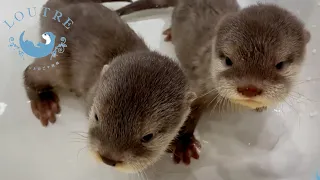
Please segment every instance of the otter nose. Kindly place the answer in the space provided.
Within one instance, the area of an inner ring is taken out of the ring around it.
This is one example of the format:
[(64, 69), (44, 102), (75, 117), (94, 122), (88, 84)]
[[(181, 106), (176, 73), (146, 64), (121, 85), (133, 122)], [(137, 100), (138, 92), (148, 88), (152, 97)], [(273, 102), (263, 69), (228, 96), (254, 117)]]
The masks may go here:
[(104, 156), (100, 155), (101, 158), (104, 163), (110, 166), (114, 166), (112, 167), (116, 166), (117, 163), (122, 163), (120, 161), (116, 161)]
[(260, 95), (262, 94), (262, 90), (254, 86), (250, 85), (248, 86), (242, 87), (238, 87), (237, 90), (238, 92), (247, 97), (251, 97), (249, 98)]

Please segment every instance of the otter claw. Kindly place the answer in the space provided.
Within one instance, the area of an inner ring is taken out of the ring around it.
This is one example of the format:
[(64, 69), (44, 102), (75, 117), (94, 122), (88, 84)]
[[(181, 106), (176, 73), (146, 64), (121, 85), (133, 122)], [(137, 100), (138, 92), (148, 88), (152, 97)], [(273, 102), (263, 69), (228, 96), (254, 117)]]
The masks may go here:
[(185, 165), (189, 165), (191, 161), (191, 158), (198, 159), (199, 159), (199, 154), (198, 149), (202, 148), (201, 147), (201, 145), (199, 141), (192, 135), (186, 135), (179, 137), (179, 139), (174, 142), (173, 147), (174, 145), (173, 152), (173, 161), (177, 164), (178, 164), (182, 161)]
[(47, 126), (49, 123), (55, 123), (56, 119), (56, 114), (60, 113), (59, 99), (57, 95), (53, 92), (43, 92), (45, 93), (41, 93), (39, 99), (31, 101), (31, 108), (33, 113), (40, 121), (43, 126)]
[(167, 42), (170, 41), (172, 41), (171, 28), (166, 29), (163, 33), (163, 35), (165, 35), (166, 36), (164, 40)]

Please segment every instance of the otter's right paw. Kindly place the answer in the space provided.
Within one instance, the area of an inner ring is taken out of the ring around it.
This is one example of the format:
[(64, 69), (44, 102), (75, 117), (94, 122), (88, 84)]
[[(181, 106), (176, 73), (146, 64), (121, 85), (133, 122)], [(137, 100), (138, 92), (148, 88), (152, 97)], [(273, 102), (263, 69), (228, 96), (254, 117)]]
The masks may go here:
[(191, 161), (191, 158), (198, 159), (199, 159), (199, 156), (198, 149), (202, 148), (201, 147), (201, 145), (199, 141), (195, 138), (193, 134), (191, 135), (190, 135), (185, 134), (181, 136), (176, 140), (174, 142), (169, 149), (171, 149), (172, 150), (167, 150), (167, 152), (172, 152), (173, 154), (173, 159), (175, 163), (180, 163), (180, 161), (183, 161), (184, 164), (189, 165)]
[(163, 32), (163, 35), (167, 36), (165, 38), (165, 40), (166, 42), (171, 41), (172, 41), (171, 28), (169, 28)]
[(31, 108), (33, 113), (41, 122), (43, 126), (47, 126), (49, 122), (54, 123), (56, 120), (56, 114), (60, 113), (59, 99), (57, 95), (53, 92), (51, 91), (47, 91), (49, 92), (44, 92), (40, 94), (39, 95), (39, 99), (31, 101)]

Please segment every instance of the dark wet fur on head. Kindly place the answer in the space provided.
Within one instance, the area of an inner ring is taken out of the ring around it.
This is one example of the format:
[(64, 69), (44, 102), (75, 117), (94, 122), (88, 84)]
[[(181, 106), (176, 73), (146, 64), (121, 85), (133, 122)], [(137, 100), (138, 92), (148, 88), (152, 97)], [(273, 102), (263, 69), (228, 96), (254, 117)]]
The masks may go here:
[[(186, 77), (180, 68), (176, 63), (157, 53), (149, 54), (142, 52), (117, 57), (102, 77), (101, 82), (106, 82), (98, 85), (97, 95), (95, 98), (91, 114), (91, 126), (89, 134), (92, 143), (102, 155), (118, 161), (132, 162), (133, 166), (140, 166), (134, 163), (137, 158), (141, 158), (143, 163), (155, 162), (153, 158), (158, 156), (167, 146), (166, 142), (170, 141), (181, 126), (189, 105), (186, 95), (188, 91), (188, 86)], [(153, 134), (153, 139), (147, 143), (140, 142), (142, 138), (151, 133)], [(94, 117), (95, 113), (99, 119), (97, 122)]]

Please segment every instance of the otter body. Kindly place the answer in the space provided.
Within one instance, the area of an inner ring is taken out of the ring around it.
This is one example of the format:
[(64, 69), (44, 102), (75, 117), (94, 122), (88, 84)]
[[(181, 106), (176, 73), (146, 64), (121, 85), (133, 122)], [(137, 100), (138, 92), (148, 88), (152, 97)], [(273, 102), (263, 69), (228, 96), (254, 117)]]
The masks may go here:
[(183, 160), (186, 164), (190, 163), (191, 153), (189, 152), (196, 142), (193, 132), (203, 111), (208, 108), (214, 108), (219, 104), (228, 104), (239, 105), (259, 110), (263, 109), (267, 106), (281, 102), (290, 92), (304, 60), (306, 45), (310, 39), (310, 34), (301, 21), (290, 12), (278, 6), (271, 4), (259, 4), (240, 9), (236, 0), (139, 0), (117, 10), (119, 15), (125, 15), (142, 10), (169, 7), (174, 6), (171, 27), (164, 32), (167, 41), (172, 41), (178, 58), (187, 75), (193, 91), (197, 94), (198, 98), (193, 104), (193, 110), (180, 134), (179, 143), (181, 147), (175, 160), (178, 161)]
[[(134, 172), (140, 171), (157, 161), (165, 151), (178, 132), (190, 112), (190, 106), (196, 95), (190, 91), (187, 79), (179, 65), (171, 59), (148, 49), (144, 42), (127, 24), (123, 22), (117, 14), (93, 0), (49, 0), (44, 7), (58, 10), (63, 13), (65, 18), (70, 17), (73, 21), (72, 27), (66, 30), (59, 22), (41, 17), (41, 32), (50, 31), (58, 37), (62, 36), (66, 37), (68, 45), (64, 52), (57, 57), (59, 65), (54, 68), (43, 70), (34, 70), (29, 67), (44, 66), (49, 62), (50, 57), (36, 59), (24, 72), (24, 83), (27, 95), (31, 102), (31, 107), (34, 114), (41, 122), (43, 126), (47, 126), (49, 122), (54, 123), (56, 119), (56, 114), (60, 112), (59, 98), (56, 90), (61, 88), (71, 90), (86, 100), (88, 118), (90, 123), (88, 136), (90, 149), (105, 163), (119, 170)], [(54, 12), (48, 10), (47, 14)], [(61, 18), (62, 22), (66, 19)]]

